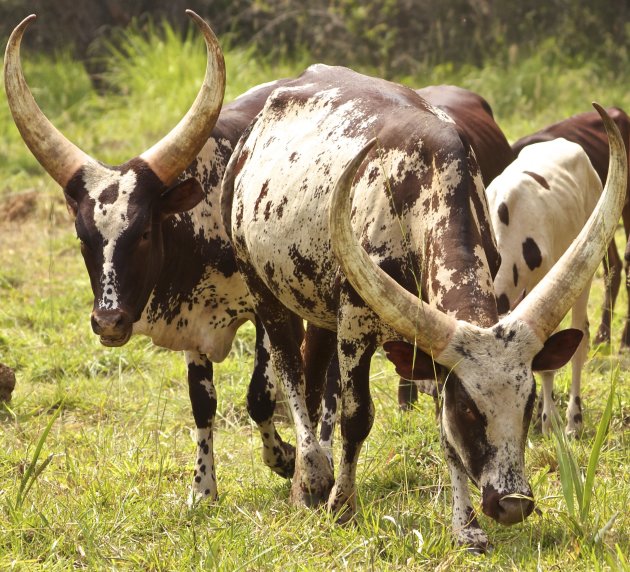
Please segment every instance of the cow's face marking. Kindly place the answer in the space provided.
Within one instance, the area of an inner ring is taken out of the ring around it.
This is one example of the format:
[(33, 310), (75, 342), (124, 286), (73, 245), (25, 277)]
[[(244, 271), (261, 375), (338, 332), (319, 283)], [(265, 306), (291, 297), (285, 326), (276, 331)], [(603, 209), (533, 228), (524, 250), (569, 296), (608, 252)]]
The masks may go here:
[[(500, 504), (504, 495), (517, 494), (531, 497), (531, 490), (525, 476), (524, 455), (525, 441), (535, 402), (535, 384), (532, 371), (532, 360), (543, 345), (525, 324), (513, 324), (508, 327), (498, 325), (489, 330), (463, 324), (455, 334), (451, 343), (439, 358), (455, 365), (447, 376), (444, 386), (441, 420), (443, 435), (469, 476), (484, 493), (484, 512), (503, 523), (510, 523), (515, 516), (510, 513), (510, 509)], [(528, 504), (518, 510), (532, 511)]]
[[(123, 173), (119, 171), (105, 168), (101, 165), (92, 163), (86, 166), (83, 173), (83, 183), (89, 197), (94, 230), (98, 233), (102, 247), (102, 266), (99, 284), (102, 295), (99, 299), (95, 299), (95, 306), (99, 309), (109, 310), (118, 308), (118, 289), (119, 281), (113, 259), (116, 245), (129, 226), (130, 219), (129, 202), (137, 181), (136, 173), (132, 170)], [(86, 242), (80, 237), (82, 241), (84, 256), (87, 251)], [(77, 230), (86, 228), (77, 221)], [(90, 237), (89, 242), (94, 243), (96, 237)]]
[(514, 264), (513, 267), (513, 281), (515, 288), (518, 284), (518, 277), (519, 277), (518, 273), (518, 269), (516, 264)]
[(542, 255), (540, 250), (537, 244), (533, 238), (529, 237), (524, 240), (522, 244), (522, 249), (523, 257), (526, 263), (530, 270), (533, 270), (541, 266), (542, 262)]
[(121, 346), (129, 339), (134, 321), (138, 320), (153, 288), (161, 267), (163, 255), (161, 227), (160, 198), (166, 188), (142, 160), (135, 159), (119, 167), (109, 167), (91, 161), (76, 173), (65, 190), (69, 205), (76, 214), (75, 225), (85, 263), (90, 277), (94, 298), (92, 325), (104, 345)]

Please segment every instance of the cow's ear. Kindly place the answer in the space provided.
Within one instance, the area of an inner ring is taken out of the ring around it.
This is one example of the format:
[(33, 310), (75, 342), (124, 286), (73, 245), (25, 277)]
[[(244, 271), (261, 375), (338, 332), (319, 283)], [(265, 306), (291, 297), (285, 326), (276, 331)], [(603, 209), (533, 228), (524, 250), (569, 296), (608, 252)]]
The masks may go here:
[(432, 358), (421, 350), (406, 342), (394, 341), (383, 343), (387, 358), (394, 364), (396, 372), (404, 379), (415, 380), (431, 379), (435, 377), (436, 367), (433, 362)]
[(70, 216), (74, 219), (77, 215), (78, 211), (78, 202), (73, 198), (66, 192), (64, 190), (64, 194), (66, 201), (66, 207)]
[(545, 371), (558, 369), (566, 364), (572, 357), (582, 340), (584, 333), (578, 329), (570, 328), (553, 334), (545, 343), (544, 346), (534, 358), (532, 364), (532, 371)]
[(204, 198), (204, 192), (199, 182), (193, 178), (189, 178), (171, 187), (160, 196), (159, 208), (163, 216), (167, 216), (180, 213), (185, 212), (195, 207)]

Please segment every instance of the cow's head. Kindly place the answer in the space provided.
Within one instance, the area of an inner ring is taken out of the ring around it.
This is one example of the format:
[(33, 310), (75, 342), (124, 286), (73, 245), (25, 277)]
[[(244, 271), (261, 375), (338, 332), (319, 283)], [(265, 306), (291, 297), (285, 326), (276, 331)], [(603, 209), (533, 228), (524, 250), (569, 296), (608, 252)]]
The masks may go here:
[(208, 55), (205, 80), (190, 110), (173, 130), (147, 151), (119, 166), (107, 166), (95, 160), (65, 138), (47, 119), (37, 105), (24, 79), (19, 52), (22, 35), (36, 16), (30, 15), (16, 27), (8, 42), (4, 63), (5, 87), (10, 108), (17, 126), (26, 144), (45, 169), (63, 188), (68, 210), (75, 219), (75, 225), (94, 294), (92, 326), (104, 345), (117, 346), (126, 343), (132, 332), (132, 326), (140, 317), (161, 270), (163, 258), (162, 223), (168, 216), (192, 209), (203, 197), (202, 187), (194, 178), (174, 184), (176, 180), (197, 155), (207, 140), (220, 112), (225, 88), (225, 68), (222, 52), (210, 27), (196, 14), (189, 10), (189, 14), (203, 33)]
[[(580, 341), (582, 333), (575, 329), (552, 334), (592, 276), (601, 260), (619, 219), (625, 196), (627, 161), (623, 142), (617, 129), (602, 109), (596, 106), (605, 122), (610, 142), (610, 157), (609, 177), (600, 202), (580, 234), (560, 260), (512, 313), (501, 318), (494, 326), (485, 328), (459, 320), (427, 304), (403, 288), (373, 262), (357, 241), (350, 222), (350, 190), (354, 174), (373, 146), (374, 140), (351, 162), (337, 184), (330, 206), (330, 227), (332, 243), (341, 267), (352, 286), (383, 321), (420, 349), (426, 362), (433, 358), (445, 373), (441, 417), (442, 437), (448, 457), (462, 467), (482, 492), (484, 512), (502, 524), (512, 524), (523, 520), (533, 509), (532, 493), (525, 475), (524, 457), (525, 441), (535, 399), (534, 370), (557, 369), (570, 358)], [(425, 373), (431, 374), (433, 368), (427, 367)]]

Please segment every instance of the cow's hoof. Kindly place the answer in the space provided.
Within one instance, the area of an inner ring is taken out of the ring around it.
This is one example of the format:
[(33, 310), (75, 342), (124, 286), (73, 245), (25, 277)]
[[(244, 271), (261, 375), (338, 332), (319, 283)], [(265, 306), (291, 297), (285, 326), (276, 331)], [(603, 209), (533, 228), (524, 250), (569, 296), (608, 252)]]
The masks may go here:
[(460, 531), (456, 538), (456, 543), (460, 546), (464, 548), (469, 552), (473, 554), (488, 554), (492, 552), (493, 547), (489, 542), (488, 537), (482, 529), (477, 527), (471, 527)]
[(322, 505), (328, 497), (328, 492), (327, 487), (318, 487), (314, 485), (303, 485), (300, 480), (294, 477), (291, 489), (290, 498), (291, 502), (296, 505), (312, 508)]
[(568, 438), (577, 440), (581, 439), (583, 432), (583, 424), (582, 423), (578, 424), (567, 425), (565, 429), (565, 434)]
[(334, 482), (333, 474), (326, 456), (321, 449), (319, 447), (310, 449), (303, 457), (297, 459), (291, 489), (291, 501), (295, 504), (310, 507), (318, 506), (324, 503), (328, 498)]
[(187, 506), (190, 510), (198, 506), (202, 503), (210, 503), (218, 501), (218, 494), (215, 490), (213, 493), (210, 489), (206, 489), (202, 491), (193, 489), (191, 489), (187, 501)]
[(605, 325), (600, 325), (600, 326), (593, 340), (593, 346), (605, 346), (610, 345), (610, 331)]
[(344, 525), (352, 521), (356, 511), (356, 496), (354, 490), (348, 487), (343, 487), (336, 483), (331, 492), (327, 506), (329, 512), (335, 515), (337, 524)]

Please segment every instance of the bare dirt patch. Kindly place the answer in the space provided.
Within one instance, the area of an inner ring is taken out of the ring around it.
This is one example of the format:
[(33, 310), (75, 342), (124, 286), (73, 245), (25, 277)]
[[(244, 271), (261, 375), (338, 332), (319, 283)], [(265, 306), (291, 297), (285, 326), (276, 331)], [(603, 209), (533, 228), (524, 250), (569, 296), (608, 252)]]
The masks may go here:
[(33, 190), (29, 190), (13, 195), (7, 196), (0, 204), (0, 221), (13, 222), (23, 221), (31, 217), (36, 213), (37, 207), (37, 191)]

